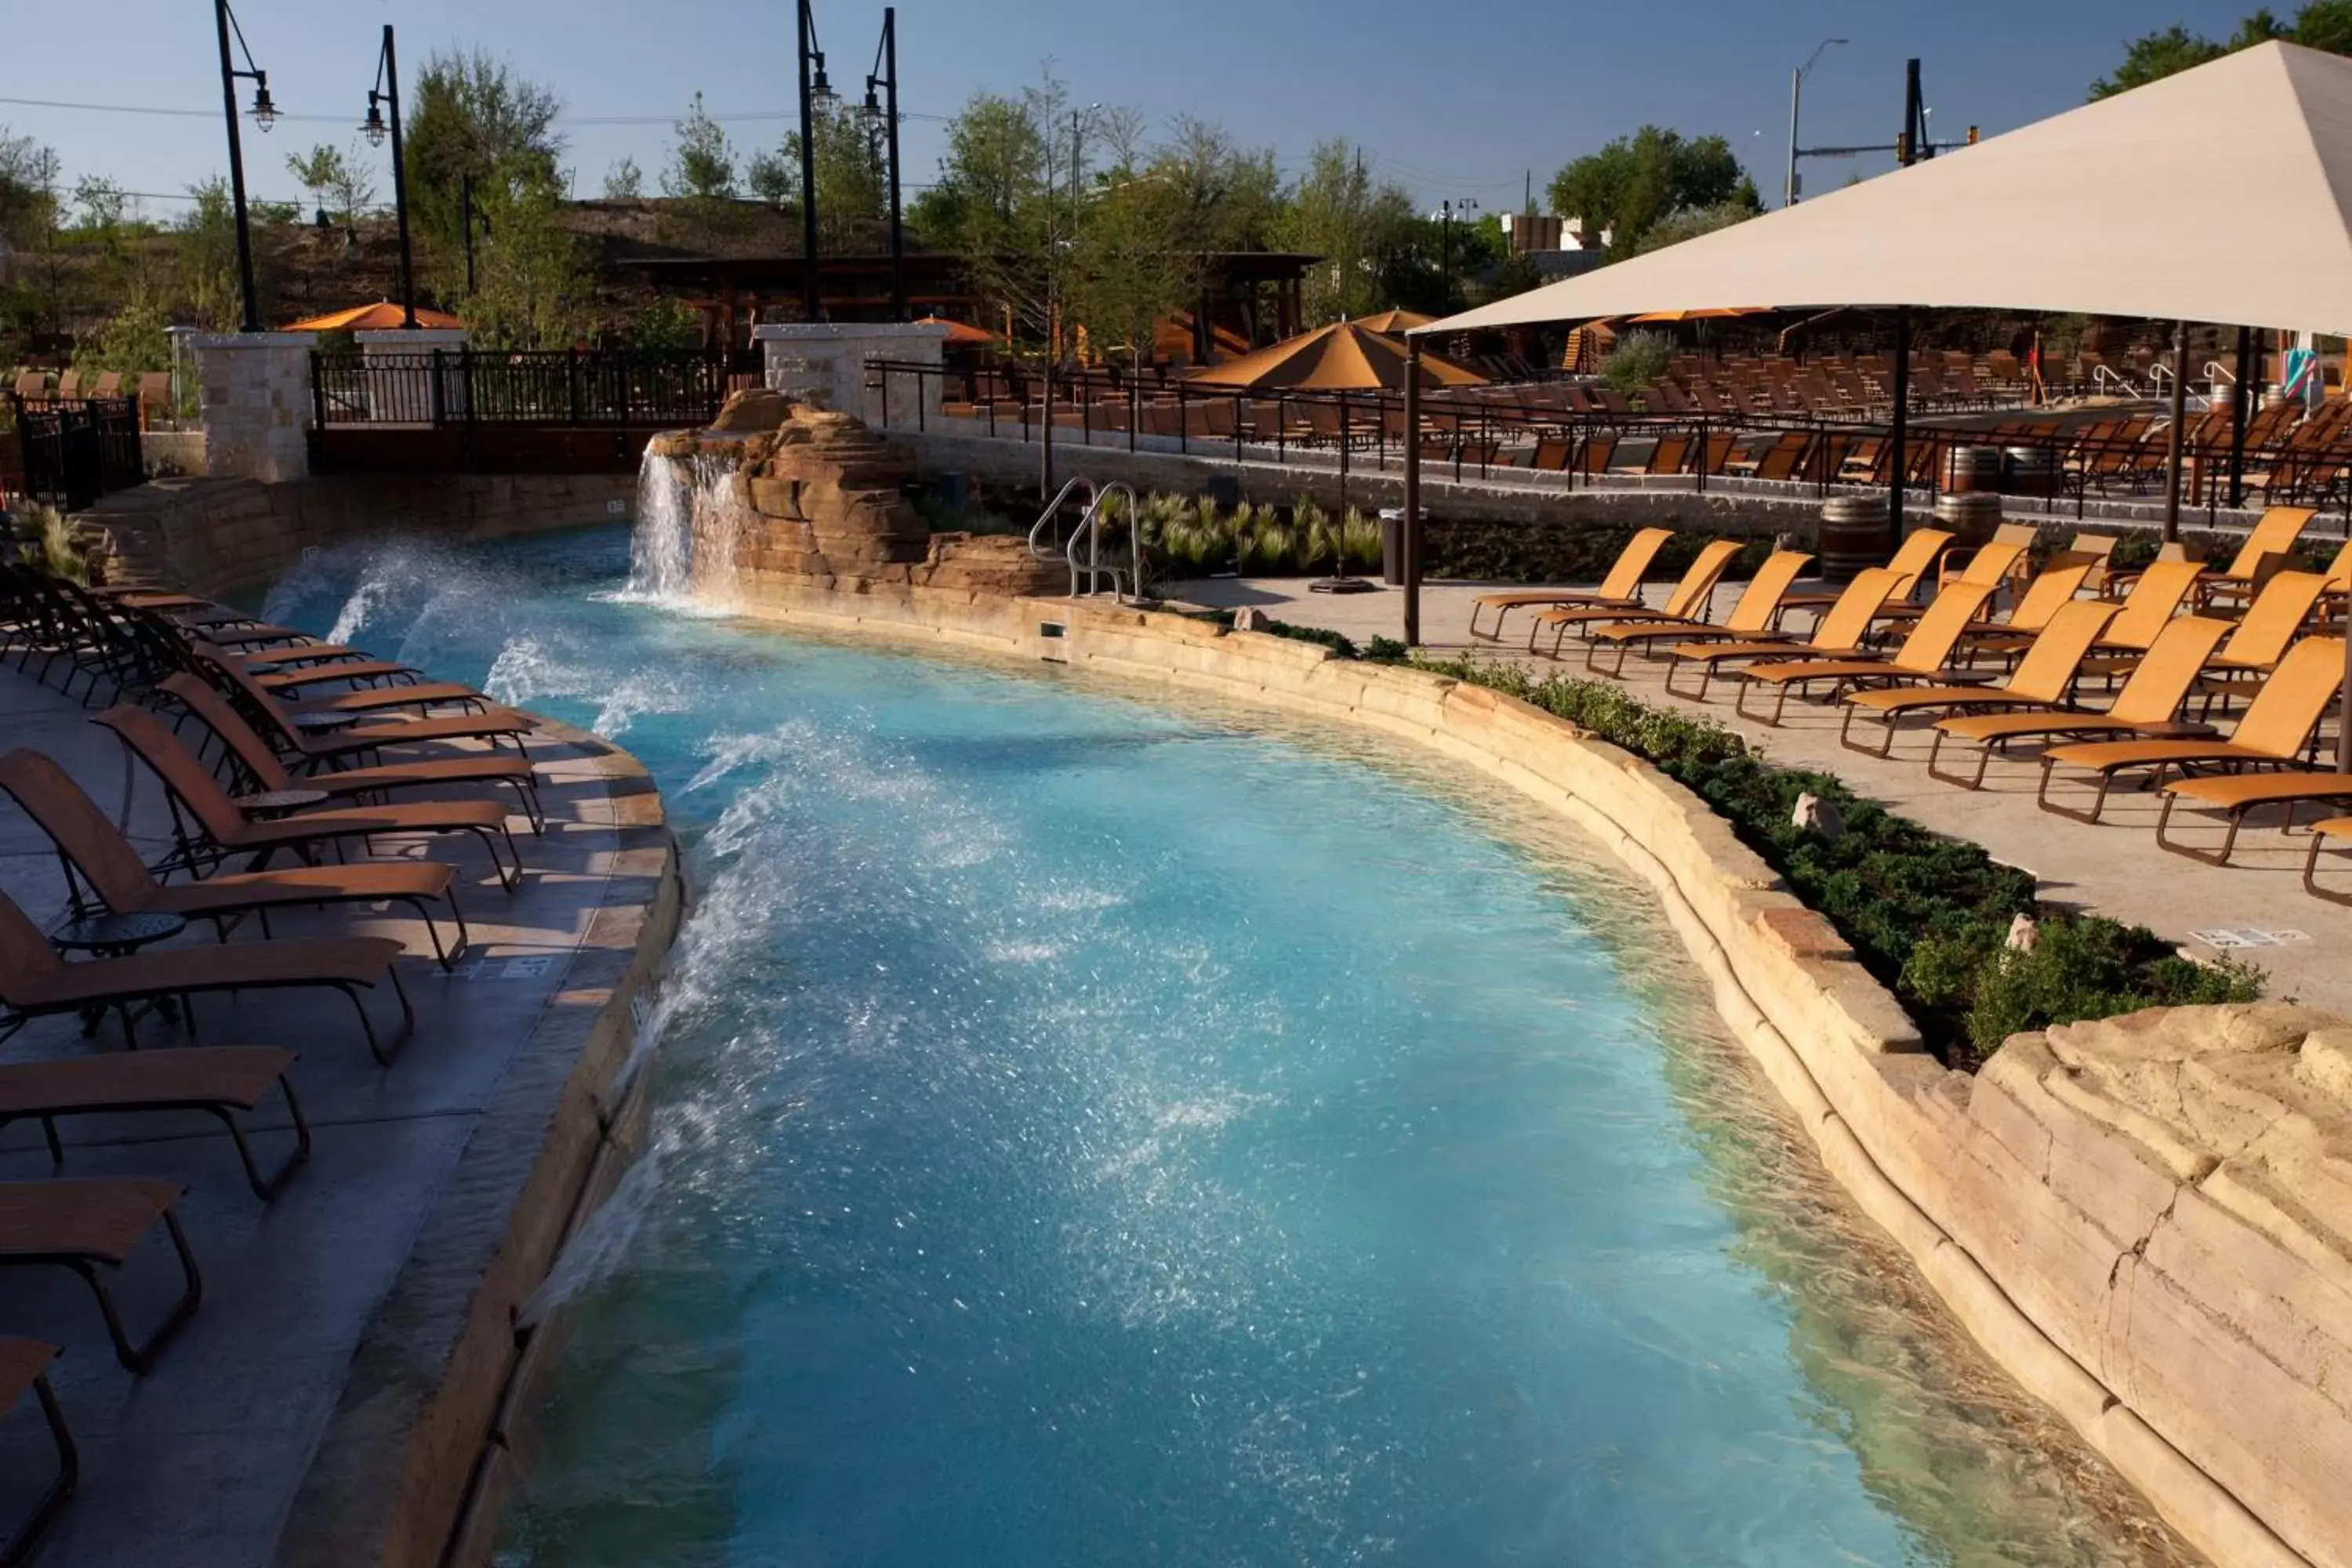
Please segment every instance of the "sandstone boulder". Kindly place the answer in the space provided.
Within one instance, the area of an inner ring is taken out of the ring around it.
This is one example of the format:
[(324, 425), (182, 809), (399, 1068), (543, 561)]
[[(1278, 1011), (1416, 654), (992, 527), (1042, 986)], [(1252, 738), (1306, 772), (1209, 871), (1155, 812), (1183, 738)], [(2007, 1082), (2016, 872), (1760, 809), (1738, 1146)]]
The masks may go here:
[(763, 387), (751, 387), (730, 395), (709, 428), (727, 432), (745, 434), (772, 431), (785, 424), (792, 417), (793, 403), (781, 393)]

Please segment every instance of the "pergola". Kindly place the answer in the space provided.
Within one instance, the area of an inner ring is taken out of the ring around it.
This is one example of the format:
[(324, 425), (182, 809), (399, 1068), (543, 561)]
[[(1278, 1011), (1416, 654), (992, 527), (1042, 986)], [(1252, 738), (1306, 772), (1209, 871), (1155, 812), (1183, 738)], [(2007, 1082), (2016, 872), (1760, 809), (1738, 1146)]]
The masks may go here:
[[(1414, 329), (1409, 342), (1429, 334), (1639, 314), (1751, 307), (1890, 306), (1898, 311), (1889, 514), (1901, 519), (1910, 307), (1987, 308), (2137, 316), (2176, 322), (2177, 347), (2189, 321), (2343, 332), (2352, 328), (2352, 59), (2275, 41), (1770, 215)], [(1418, 401), (1407, 378), (1405, 640), (1419, 641)], [(2168, 526), (2178, 513), (2183, 374), (2175, 376)]]

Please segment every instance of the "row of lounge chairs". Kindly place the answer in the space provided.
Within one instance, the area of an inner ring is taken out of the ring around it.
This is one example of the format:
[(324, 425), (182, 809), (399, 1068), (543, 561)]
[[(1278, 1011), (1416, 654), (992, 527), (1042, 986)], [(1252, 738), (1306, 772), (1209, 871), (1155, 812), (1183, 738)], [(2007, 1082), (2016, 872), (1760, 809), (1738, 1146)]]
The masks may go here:
[[(527, 744), (531, 721), (468, 689), (184, 595), (83, 588), (28, 567), (0, 565), (0, 652), (19, 670), (106, 708), (93, 717), (169, 802), (174, 847), (152, 864), (52, 756), (23, 747), (0, 755), (0, 795), (50, 840), (69, 892), (66, 920), (162, 914), (206, 924), (216, 940), (68, 962), (20, 905), (0, 893), (0, 1043), (42, 1016), (79, 1016), (86, 1038), (113, 1016), (131, 1047), (147, 1013), (175, 1015), (189, 1043), (167, 1048), (0, 1062), (0, 1123), (38, 1121), (53, 1162), (68, 1163), (60, 1124), (90, 1114), (205, 1115), (225, 1124), (255, 1198), (272, 1201), (307, 1163), (313, 1138), (292, 1079), (295, 1052), (272, 1044), (194, 1045), (198, 998), (249, 990), (332, 990), (350, 1001), (373, 1058), (388, 1068), (415, 1023), (400, 975), (403, 943), (383, 937), (273, 935), (272, 912), (390, 905), (415, 910), (443, 968), (453, 967), (467, 947), (459, 864), (410, 857), (338, 863), (321, 858), (381, 836), (454, 837), (479, 845), (509, 893), (524, 875), (507, 810), (495, 801), (445, 796), (451, 786), (509, 789), (534, 834), (546, 819)], [(0, 1279), (14, 1268), (67, 1267), (89, 1283), (114, 1357), (133, 1376), (150, 1368), (199, 1307), (197, 1246), (182, 1227), (179, 1184), (149, 1178), (79, 1175), (0, 1183)], [(58, 1469), (26, 1517), (0, 1539), (0, 1565), (23, 1562), (76, 1489), (80, 1467), (65, 1409), (47, 1378), (58, 1346), (0, 1337), (0, 1416), (31, 1399), (54, 1441)], [(156, 1235), (166, 1241), (182, 1276), (176, 1300), (142, 1330), (126, 1323), (110, 1280)], [(253, 1119), (271, 1100), (283, 1107), (287, 1148), (263, 1151)], [(397, 1030), (380, 1025), (367, 997), (382, 991), (398, 1006)], [(259, 939), (236, 940), (250, 921)]]
[[(1834, 595), (1790, 591), (1811, 558), (1797, 551), (1775, 551), (1720, 622), (1710, 617), (1712, 600), (1738, 548), (1730, 540), (1706, 543), (1659, 607), (1645, 602), (1641, 582), (1670, 536), (1661, 529), (1637, 533), (1603, 583), (1588, 591), (1513, 591), (1482, 595), (1473, 607), (1473, 634), (1496, 641), (1513, 611), (1531, 616), (1530, 652), (1549, 631), (1555, 658), (1571, 634), (1584, 639), (1588, 668), (1613, 650), (1617, 674), (1633, 648), (1667, 664), (1666, 689), (1702, 701), (1716, 680), (1736, 681), (1735, 710), (1778, 727), (1791, 694), (1842, 703), (1841, 742), (1851, 749), (1887, 757), (1905, 721), (1925, 720), (1933, 731), (1927, 766), (1937, 779), (1980, 788), (1990, 756), (2023, 743), (2042, 746), (2037, 802), (2043, 809), (2097, 824), (2119, 778), (2142, 776), (2163, 795), (2156, 838), (2164, 849), (2227, 865), (2247, 816), (2259, 808), (2283, 807), (2288, 829), (2304, 804), (2352, 803), (2352, 774), (2319, 767), (2321, 731), (2345, 679), (2344, 609), (2352, 594), (2352, 546), (2325, 573), (2279, 570), (2311, 512), (2281, 508), (2265, 516), (2226, 568), (2168, 558), (2135, 573), (2106, 573), (2101, 551), (2059, 551), (2034, 567), (2030, 530), (1965, 550), (1938, 530), (1915, 531), (1887, 566), (1864, 570)], [(2170, 836), (2177, 808), (2221, 812), (2227, 830), (2218, 849), (2197, 848)], [(2313, 830), (2304, 884), (2320, 897), (2352, 902), (2318, 886), (2320, 849), (2331, 839), (2352, 839), (2352, 816), (2332, 816)], [(2070, 774), (2086, 775), (2088, 806), (2073, 805), (2054, 787)], [(1974, 744), (1974, 768), (1946, 771), (1946, 742)], [(1815, 612), (1805, 635), (1787, 630), (1781, 620), (1799, 607)], [(2084, 596), (2095, 573), (2104, 573), (2105, 596)], [(1913, 599), (1933, 578), (1937, 589), (1923, 605)], [(2225, 738), (2212, 721), (2236, 714)]]

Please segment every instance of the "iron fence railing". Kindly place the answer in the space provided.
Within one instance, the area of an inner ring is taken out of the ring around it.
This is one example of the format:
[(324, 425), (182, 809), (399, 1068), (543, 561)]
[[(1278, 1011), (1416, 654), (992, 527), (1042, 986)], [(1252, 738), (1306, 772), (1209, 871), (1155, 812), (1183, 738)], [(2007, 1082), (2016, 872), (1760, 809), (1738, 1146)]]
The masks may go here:
[(396, 352), (366, 350), (313, 353), (314, 417), (319, 427), (478, 424), (657, 428), (706, 425), (715, 417), (728, 392), (730, 367), (725, 354), (689, 351), (584, 350), (513, 353), (468, 349)]
[[(1734, 480), (1818, 494), (1891, 483), (1892, 426), (1882, 415), (1600, 412), (1541, 405), (1549, 387), (1491, 389), (1484, 396), (1425, 391), (1421, 398), (1423, 459), (1454, 477), (1547, 479), (1570, 489), (1644, 477), (1686, 482), (1700, 491)], [(1391, 470), (1403, 457), (1407, 430), (1401, 394), (1217, 388), (1095, 374), (1056, 374), (1051, 416), (1055, 442), (1286, 461), (1294, 449), (1325, 461), (1344, 447), (1353, 462)], [(2028, 409), (1977, 411), (1961, 426), (1958, 411), (1915, 411), (1905, 433), (1905, 486), (1930, 499), (1948, 489), (1993, 489), (2036, 503), (2032, 510), (2086, 516), (2092, 500), (2161, 497), (2169, 464), (2167, 427), (2146, 416), (2082, 414), (2063, 426)], [(1000, 438), (1034, 443), (1044, 434), (1043, 379), (1000, 367), (976, 373), (915, 363), (868, 361), (869, 385), (886, 426), (925, 430), (940, 415)], [(2341, 512), (2352, 534), (2352, 416), (2314, 418), (2237, 450), (2242, 502), (2313, 504)], [(2227, 430), (2184, 431), (2182, 505), (2214, 519), (2231, 504), (2231, 445)]]
[(126, 397), (26, 402), (10, 395), (16, 445), (23, 470), (22, 488), (26, 494), (71, 512), (86, 510), (104, 495), (138, 485), (145, 479), (135, 399)]

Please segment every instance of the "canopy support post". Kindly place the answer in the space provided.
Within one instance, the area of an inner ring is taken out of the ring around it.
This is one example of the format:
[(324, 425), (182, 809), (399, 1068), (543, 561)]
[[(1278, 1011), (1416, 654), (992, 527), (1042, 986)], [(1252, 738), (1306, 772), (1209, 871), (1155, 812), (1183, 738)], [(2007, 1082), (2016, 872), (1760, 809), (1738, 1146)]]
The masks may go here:
[(1409, 648), (1421, 647), (1421, 469), (1422, 438), (1420, 392), (1421, 371), (1419, 338), (1408, 336), (1403, 395), (1404, 431), (1403, 517), (1401, 533), (1403, 586), (1402, 640)]
[(1895, 320), (1894, 370), (1892, 386), (1893, 400), (1887, 508), (1890, 550), (1899, 546), (1905, 533), (1905, 496), (1907, 464), (1907, 406), (1910, 374), (1910, 310), (1907, 305), (1896, 307)]
[(2173, 379), (2170, 402), (2171, 423), (2168, 434), (2168, 469), (2166, 504), (2162, 536), (2166, 543), (2178, 542), (2179, 535), (2179, 511), (2181, 496), (2187, 371), (2187, 328), (2185, 321), (2176, 321), (2173, 335)]
[(2229, 505), (2233, 510), (2243, 505), (2244, 445), (2252, 395), (2252, 329), (2242, 324), (2237, 329), (2235, 364), (2231, 403), (2231, 438), (2229, 470)]

